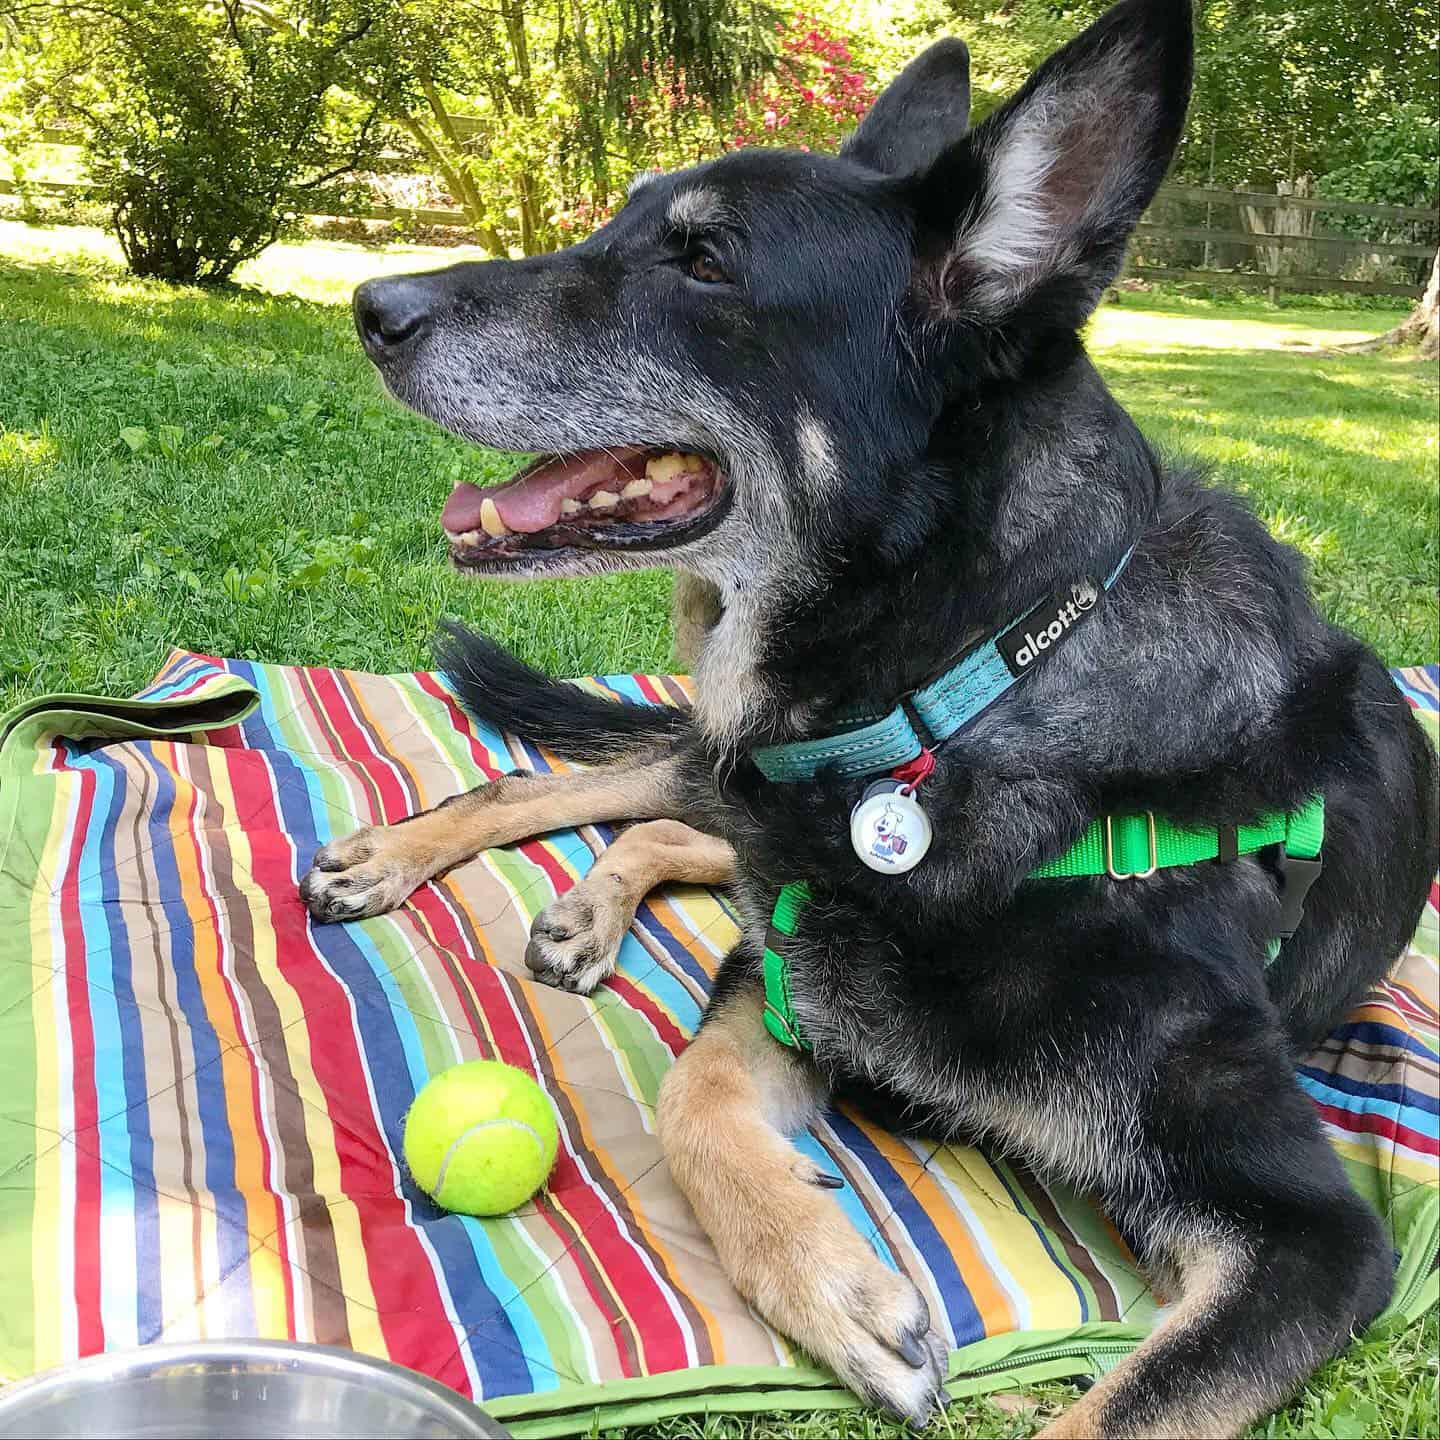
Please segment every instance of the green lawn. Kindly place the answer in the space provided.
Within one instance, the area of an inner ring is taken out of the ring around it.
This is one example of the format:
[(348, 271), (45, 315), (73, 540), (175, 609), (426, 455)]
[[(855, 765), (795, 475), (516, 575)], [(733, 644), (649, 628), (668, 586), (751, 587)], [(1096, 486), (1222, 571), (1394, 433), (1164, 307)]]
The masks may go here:
[[(250, 291), (210, 294), (126, 279), (104, 237), (81, 229), (38, 230), (0, 220), (0, 309), (9, 331), (0, 358), (0, 707), (47, 690), (130, 692), (148, 680), (172, 645), (260, 659), (389, 670), (424, 666), (434, 619), (447, 611), (481, 625), (534, 663), (568, 674), (666, 665), (668, 579), (655, 574), (515, 587), (464, 582), (445, 569), (437, 514), (453, 482), (503, 468), (388, 403), (354, 341), (344, 303), (355, 282), (377, 272), (445, 263), (465, 253), (399, 249), (380, 253), (334, 243), (276, 247), (241, 274)], [(1099, 314), (1092, 339), (1106, 376), (1157, 442), (1207, 459), (1310, 559), (1325, 610), (1370, 640), (1392, 664), (1438, 657), (1436, 369), (1390, 356), (1341, 356), (1314, 350), (1385, 330), (1393, 313), (1207, 303), (1129, 294)], [(1422, 1326), (1369, 1341), (1323, 1372), (1292, 1406), (1256, 1433), (1280, 1436), (1424, 1435), (1437, 1433), (1435, 1317)], [(900, 1432), (872, 1415), (682, 1420), (663, 1427), (668, 1437), (891, 1436)], [(932, 1426), (934, 1436), (1022, 1436), (1033, 1431), (1035, 1411), (970, 1402)], [(1045, 1414), (1069, 1392), (1052, 1386), (1035, 1397)]]

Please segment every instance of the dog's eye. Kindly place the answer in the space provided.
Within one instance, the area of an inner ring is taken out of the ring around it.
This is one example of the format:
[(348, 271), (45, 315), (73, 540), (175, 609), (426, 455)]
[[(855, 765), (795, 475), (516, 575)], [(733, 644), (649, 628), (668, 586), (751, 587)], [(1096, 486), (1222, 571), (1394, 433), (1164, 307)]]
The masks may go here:
[(719, 260), (712, 253), (701, 250), (690, 255), (686, 262), (687, 273), (694, 279), (705, 284), (719, 284), (729, 281), (729, 275)]

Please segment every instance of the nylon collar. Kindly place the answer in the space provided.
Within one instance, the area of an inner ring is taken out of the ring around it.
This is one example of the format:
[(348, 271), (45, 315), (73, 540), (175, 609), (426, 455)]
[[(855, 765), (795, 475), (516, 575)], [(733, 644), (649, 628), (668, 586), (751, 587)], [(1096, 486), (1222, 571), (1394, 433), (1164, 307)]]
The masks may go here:
[(931, 683), (906, 695), (887, 713), (855, 707), (835, 731), (825, 736), (752, 749), (750, 758), (769, 781), (781, 783), (810, 780), (822, 769), (842, 777), (859, 777), (892, 770), (957, 734), (1041, 663), (1091, 615), (1122, 573), (1135, 550), (1132, 544), (1103, 582), (1085, 578), (1037, 603), (995, 635), (969, 648), (956, 664)]

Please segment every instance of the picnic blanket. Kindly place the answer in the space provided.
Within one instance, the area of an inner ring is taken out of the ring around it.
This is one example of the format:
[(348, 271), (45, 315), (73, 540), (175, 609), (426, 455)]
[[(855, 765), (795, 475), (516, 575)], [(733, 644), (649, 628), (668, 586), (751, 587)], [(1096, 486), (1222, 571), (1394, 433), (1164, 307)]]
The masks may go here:
[[(532, 916), (587, 869), (612, 832), (599, 825), (489, 852), (419, 892), (397, 913), (358, 924), (311, 926), (295, 889), (315, 847), (363, 822), (392, 821), (513, 768), (562, 769), (547, 753), (470, 721), (441, 677), (284, 668), (177, 652), (151, 687), (129, 702), (61, 695), (20, 707), (0, 725), (0, 1377), (16, 1378), (95, 1352), (157, 1341), (256, 1335), (345, 1345), (416, 1368), (481, 1401), (522, 1436), (576, 1434), (682, 1411), (841, 1407), (855, 1402), (737, 1297), (665, 1169), (652, 1118), (658, 1083), (700, 1018), (710, 975), (738, 931), (724, 900), (702, 888), (668, 887), (643, 905), (613, 978), (589, 999), (537, 985), (521, 960)], [(990, 1153), (887, 1134), (839, 1109), (798, 1140), (823, 1168), (845, 1179), (837, 1198), (881, 1256), (917, 1281), (950, 1345), (954, 1395), (1104, 1369), (1148, 1333), (1157, 1305), (1118, 1234), (1086, 1200)], [(1388, 1218), (1401, 1261), (1392, 1314), (1414, 1317), (1437, 1299), (1437, 888), (1411, 953), (1299, 1072), (1355, 1182)], [(561, 1153), (548, 1187), (516, 1215), (484, 1221), (440, 1212), (400, 1165), (402, 1119), (417, 1089), (440, 1068), (485, 1055), (532, 1071), (558, 1109)], [(587, 684), (634, 701), (682, 700), (684, 680), (630, 675)], [(1434, 731), (1440, 670), (1398, 671), (1397, 682)]]

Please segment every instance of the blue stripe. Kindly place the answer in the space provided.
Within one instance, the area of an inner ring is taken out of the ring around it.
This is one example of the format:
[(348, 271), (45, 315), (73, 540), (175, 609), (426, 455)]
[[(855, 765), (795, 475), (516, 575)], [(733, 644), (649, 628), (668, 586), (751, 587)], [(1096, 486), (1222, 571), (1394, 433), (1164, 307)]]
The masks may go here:
[(1398, 1124), (1433, 1139), (1438, 1136), (1435, 1117), (1377, 1098), (1353, 1095), (1340, 1099), (1342, 1093), (1330, 1086), (1316, 1081), (1304, 1073), (1299, 1073), (1297, 1078), (1302, 1088), (1316, 1100), (1355, 1115), (1375, 1114), (1383, 1116)]
[(196, 661), (187, 664), (166, 682), (151, 687), (138, 693), (135, 698), (150, 701), (160, 701), (191, 685), (200, 678), (218, 677), (227, 674), (225, 670), (206, 661)]
[(685, 944), (664, 925), (656, 916), (648, 901), (643, 901), (637, 910), (637, 917), (647, 933), (662, 947), (673, 963), (698, 984), (708, 989), (711, 982), (708, 973)]
[(1343, 1042), (1356, 1041), (1370, 1045), (1403, 1050), (1432, 1063), (1440, 1061), (1440, 1055), (1411, 1035), (1393, 1026), (1368, 1021), (1344, 1023), (1331, 1031), (1330, 1038)]
[[(837, 1110), (828, 1111), (826, 1119), (849, 1150), (864, 1163), (867, 1171), (893, 1208), (893, 1214), (927, 1264), (944, 1303), (957, 1347), (985, 1337), (985, 1330), (980, 1314), (947, 1246), (932, 1221), (901, 1176), (873, 1144), (863, 1130)], [(863, 1234), (871, 1230), (868, 1216), (858, 1223)]]
[[(160, 1260), (159, 1197), (155, 1187), (153, 1135), (148, 1103), (141, 1018), (133, 981), (133, 958), (121, 903), (115, 837), (128, 783), (123, 766), (115, 763), (115, 802), (106, 820), (103, 846), (112, 866), (103, 883), (103, 899), (108, 908), (112, 980), (121, 1032), (125, 1086), (130, 1102), (127, 1118), (129, 1137), (129, 1172), (133, 1179), (129, 1200), (134, 1222), (137, 1278), (147, 1265), (152, 1271)], [(159, 1336), (164, 1326), (159, 1287), (138, 1282), (135, 1295), (137, 1335), (142, 1343)], [(153, 745), (139, 740), (132, 747), (145, 763), (153, 762)], [(103, 750), (96, 758), (110, 764)], [(168, 834), (156, 843), (170, 843)]]
[(1364, 1082), (1309, 1066), (1300, 1066), (1298, 1073), (1309, 1078), (1318, 1084), (1347, 1095), (1383, 1101), (1424, 1112), (1426, 1118), (1413, 1122), (1415, 1128), (1424, 1129), (1429, 1126), (1427, 1133), (1436, 1134), (1437, 1118), (1440, 1118), (1440, 1099), (1404, 1085), (1398, 1085)]
[[(220, 1066), (221, 1046), (205, 1007), (196, 969), (194, 929), (183, 899), (184, 893), (170, 834), (170, 817), (177, 801), (176, 777), (156, 757), (151, 742), (137, 742), (158, 783), (148, 813), (149, 858), (156, 875), (157, 899), (169, 930), (168, 959), (175, 980), (176, 998), (188, 1032), (195, 1071), (190, 1081), (194, 1088), (204, 1154), (203, 1184), (222, 1223), (215, 1226), (219, 1274), (229, 1276), (247, 1264), (251, 1246), (245, 1200), (237, 1189), (234, 1151)], [(233, 1286), (234, 1325), (256, 1323), (247, 1270), (245, 1283)], [(164, 1290), (157, 1282), (152, 1289), (158, 1297)]]

